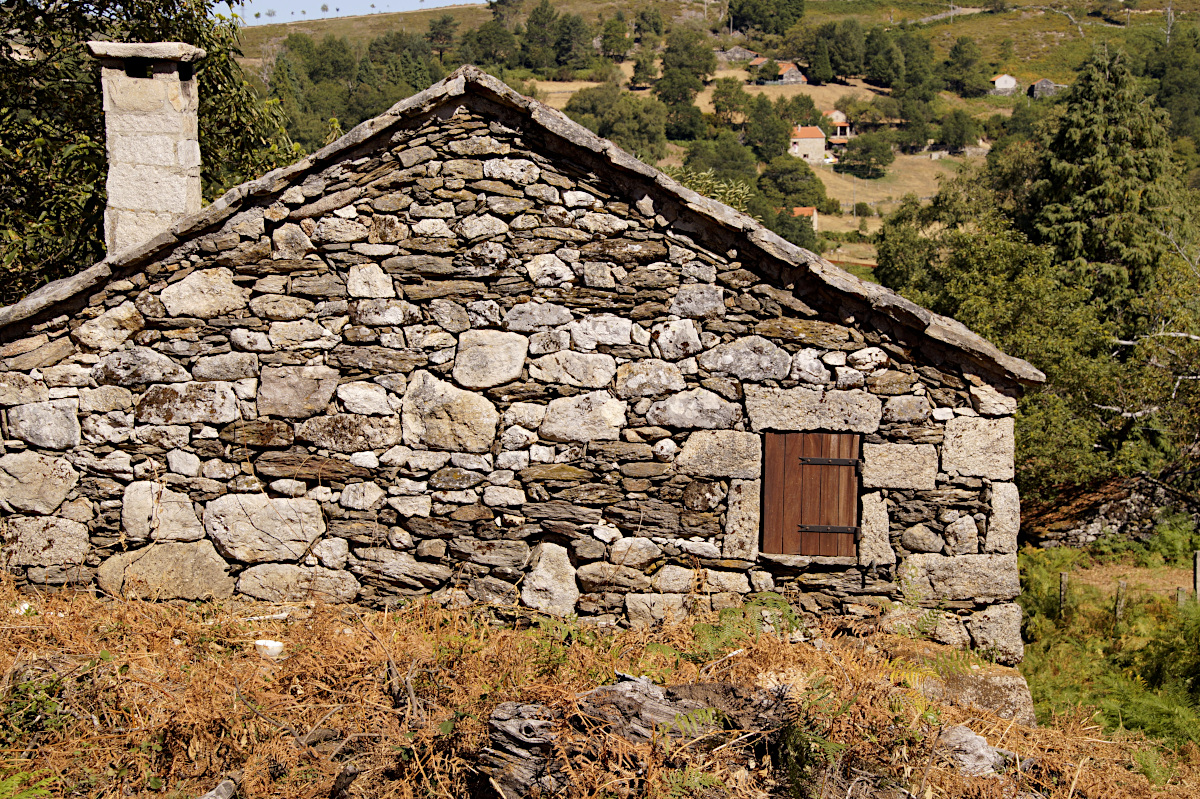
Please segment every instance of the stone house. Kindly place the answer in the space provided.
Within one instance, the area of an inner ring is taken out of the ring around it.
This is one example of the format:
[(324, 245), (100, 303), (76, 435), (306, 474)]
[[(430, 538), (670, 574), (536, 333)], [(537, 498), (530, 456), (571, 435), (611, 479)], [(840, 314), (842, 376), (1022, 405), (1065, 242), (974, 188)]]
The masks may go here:
[(989, 92), (994, 95), (1005, 96), (1013, 95), (1019, 91), (1019, 83), (1015, 77), (1006, 73), (994, 76), (990, 81), (994, 88)]
[[(1009, 663), (1021, 657), (1016, 554), (1019, 505), (1013, 478), (1013, 417), (1020, 388), (1044, 376), (964, 328), (786, 242), (744, 215), (697, 195), (561, 115), (469, 66), (308, 157), (243, 185), (129, 249), (115, 246), (106, 260), (0, 310), (1, 479), (4, 567), (30, 587), (93, 586), (112, 595), (191, 599), (239, 594), (273, 601), (356, 601), (380, 606), (427, 593), (449, 602), (516, 604), (597, 624), (645, 624), (693, 610), (737, 605), (750, 592), (780, 590), (809, 612), (859, 612), (906, 597), (940, 613), (939, 638), (990, 649)], [(105, 67), (109, 132), (130, 129), (128, 99), (153, 94), (142, 81), (163, 81), (168, 98), (191, 90), (187, 63), (154, 50), (150, 72), (120, 69), (121, 53), (109, 50)], [(182, 137), (195, 127), (179, 119), (163, 123)], [(169, 116), (170, 102), (137, 112)]]
[(798, 126), (793, 128), (789, 142), (789, 154), (801, 158), (809, 163), (821, 163), (825, 157), (826, 147), (826, 136), (823, 130), (818, 126)]
[(1067, 87), (1065, 84), (1058, 84), (1047, 78), (1043, 78), (1032, 83), (1027, 90), (1027, 95), (1034, 99), (1040, 99), (1054, 96)]

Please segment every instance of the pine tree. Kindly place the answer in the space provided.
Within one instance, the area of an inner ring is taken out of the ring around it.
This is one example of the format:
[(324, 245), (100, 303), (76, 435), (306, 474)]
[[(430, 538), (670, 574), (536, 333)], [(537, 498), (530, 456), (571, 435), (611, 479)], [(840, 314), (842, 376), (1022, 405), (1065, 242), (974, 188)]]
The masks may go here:
[(1058, 124), (1044, 135), (1042, 160), (1033, 186), (1032, 219), (1022, 221), (1036, 239), (1052, 247), (1073, 280), (1091, 290), (1096, 301), (1115, 316), (1120, 316), (1132, 296), (1152, 290), (1155, 271), (1163, 256), (1166, 244), (1161, 231), (1171, 226), (1170, 200), (1177, 187), (1168, 143), (1166, 114), (1149, 102), (1120, 54), (1096, 53), (1086, 64), (1065, 98), (1065, 110)]
[(824, 84), (833, 80), (834, 76), (831, 65), (827, 42), (823, 39), (817, 42), (815, 54), (810, 65), (808, 78), (812, 82), (818, 84)]

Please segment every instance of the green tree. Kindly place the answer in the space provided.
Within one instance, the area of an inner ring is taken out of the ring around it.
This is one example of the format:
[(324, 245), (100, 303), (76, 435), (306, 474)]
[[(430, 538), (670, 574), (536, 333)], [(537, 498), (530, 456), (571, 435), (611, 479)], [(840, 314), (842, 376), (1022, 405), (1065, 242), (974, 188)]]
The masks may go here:
[(42, 283), (75, 273), (103, 256), (102, 216), (104, 207), (105, 141), (98, 63), (87, 54), (84, 43), (96, 37), (127, 41), (182, 41), (202, 47), (209, 53), (198, 69), (199, 129), (204, 195), (211, 199), (232, 186), (295, 158), (279, 104), (259, 99), (238, 65), (238, 25), (234, 20), (217, 16), (207, 0), (96, 0), (86, 3), (48, 3), (19, 1), (0, 4), (0, 160), (0, 267), (7, 275), (0, 302), (11, 303)]
[(764, 168), (758, 179), (758, 188), (772, 203), (789, 208), (800, 206), (824, 207), (827, 200), (824, 184), (807, 163), (802, 159), (787, 154), (774, 157)]
[(520, 10), (522, 4), (522, 0), (487, 0), (487, 5), (493, 16), (493, 20), (506, 28), (511, 26)]
[(624, 61), (629, 49), (628, 33), (626, 23), (620, 19), (614, 18), (609, 20), (603, 25), (601, 36), (601, 52), (603, 56), (617, 62)]
[(664, 76), (668, 71), (678, 70), (695, 78), (703, 84), (716, 71), (717, 61), (710, 42), (704, 34), (691, 28), (677, 27), (668, 34), (662, 62)]
[(1125, 317), (1129, 298), (1151, 290), (1157, 268), (1166, 250), (1161, 232), (1173, 225), (1172, 207), (1178, 186), (1168, 145), (1166, 113), (1149, 103), (1135, 76), (1128, 69), (1123, 55), (1097, 52), (1084, 66), (1074, 84), (1065, 93), (1063, 114), (1043, 138), (1043, 155), (1033, 189), (1027, 225), (1037, 241), (1047, 244), (1079, 283), (1090, 288), (1096, 301), (1116, 318)]
[(689, 144), (684, 164), (687, 168), (697, 172), (711, 171), (718, 180), (736, 180), (744, 182), (748, 185), (754, 185), (758, 177), (757, 160), (752, 150), (741, 143), (736, 134), (728, 130), (719, 131), (716, 139), (695, 141)]
[(754, 96), (747, 108), (744, 129), (746, 143), (753, 148), (760, 160), (766, 162), (786, 152), (790, 142), (791, 125), (779, 115), (778, 110), (765, 95), (759, 94)]
[(746, 31), (752, 28), (767, 34), (782, 34), (794, 24), (800, 20), (804, 13), (804, 0), (731, 0), (728, 13), (732, 27), (737, 30)]
[(759, 66), (756, 78), (759, 83), (764, 83), (777, 82), (779, 79), (779, 64), (774, 58), (768, 58)]
[(990, 88), (990, 84), (983, 71), (982, 51), (972, 38), (963, 36), (957, 39), (949, 52), (943, 67), (943, 72), (946, 84), (953, 91), (964, 97), (983, 96)]
[(810, 81), (818, 85), (832, 82), (835, 77), (831, 64), (828, 46), (827, 42), (823, 39), (817, 43), (815, 53), (811, 61), (808, 77)]
[(904, 55), (900, 47), (893, 39), (889, 31), (882, 28), (873, 28), (867, 34), (864, 46), (864, 73), (867, 81), (879, 86), (890, 87), (899, 81), (903, 80), (905, 68)]
[(818, 35), (828, 41), (828, 50), (832, 70), (837, 77), (847, 77), (862, 74), (864, 66), (865, 38), (861, 24), (852, 17), (833, 23), (828, 23), (821, 28)]
[(451, 14), (444, 14), (431, 20), (428, 33), (426, 37), (432, 47), (437, 53), (439, 59), (443, 59), (446, 51), (453, 48), (459, 23)]
[(960, 151), (965, 147), (977, 144), (980, 136), (980, 128), (978, 122), (965, 111), (961, 109), (955, 109), (943, 118), (938, 139), (939, 143), (954, 151)]
[(658, 5), (652, 5), (638, 11), (634, 24), (635, 35), (639, 42), (647, 35), (659, 37), (663, 35), (665, 29), (662, 15)]
[(640, 98), (624, 92), (613, 82), (601, 86), (582, 90), (574, 94), (563, 111), (573, 119), (599, 135), (609, 139), (641, 159), (653, 163), (666, 156), (666, 107), (652, 98)]
[(657, 62), (652, 52), (641, 52), (636, 56), (630, 82), (631, 88), (651, 85), (658, 76)]
[(560, 66), (576, 69), (585, 67), (594, 54), (591, 29), (581, 15), (567, 13), (560, 17), (557, 31), (556, 48), (556, 61)]
[(660, 101), (669, 106), (683, 105), (690, 104), (703, 87), (701, 80), (694, 74), (679, 68), (669, 69), (664, 66), (662, 77), (655, 84), (654, 90)]
[(494, 19), (484, 23), (477, 28), (463, 33), (460, 44), (460, 56), (463, 61), (486, 65), (508, 65), (518, 53), (518, 44), (514, 34), (498, 20)]
[(532, 10), (526, 22), (525, 31), (521, 44), (523, 61), (526, 66), (536, 70), (543, 70), (555, 65), (557, 58), (557, 46), (559, 15), (548, 0), (543, 0)]
[(1200, 29), (1187, 27), (1171, 38), (1169, 45), (1165, 45), (1149, 58), (1148, 73), (1158, 81), (1158, 101), (1171, 115), (1171, 132), (1174, 137), (1188, 137), (1200, 141), (1200, 81), (1195, 80), (1200, 73)]
[(727, 126), (733, 126), (736, 117), (744, 113), (750, 99), (743, 87), (742, 81), (735, 78), (720, 78), (713, 83), (712, 103), (714, 111), (721, 123)]
[(881, 133), (864, 133), (850, 140), (840, 161), (839, 170), (850, 172), (862, 178), (881, 178), (885, 173), (885, 168), (894, 161), (895, 156), (887, 136)]
[(886, 221), (877, 239), (878, 265), (874, 273), (881, 282), (935, 312), (955, 318), (1011, 354), (1024, 358), (1047, 373), (1047, 383), (1026, 393), (1017, 415), (1017, 474), (1023, 490), (1046, 495), (1056, 484), (1083, 482), (1106, 473), (1111, 467), (1100, 444), (1106, 428), (1094, 405), (1110, 394), (1117, 375), (1107, 353), (1111, 350), (1110, 332), (1090, 303), (1087, 292), (1064, 282), (1049, 248), (1036, 246), (1012, 227), (995, 206), (994, 197), (975, 173), (946, 181), (930, 205), (909, 196)]

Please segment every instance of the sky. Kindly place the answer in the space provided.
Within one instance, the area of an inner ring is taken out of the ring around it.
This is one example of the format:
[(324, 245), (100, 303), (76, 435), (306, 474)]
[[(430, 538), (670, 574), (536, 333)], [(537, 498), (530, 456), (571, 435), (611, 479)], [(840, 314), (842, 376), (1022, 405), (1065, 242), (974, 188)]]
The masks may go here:
[[(464, 3), (464, 0), (249, 0), (235, 6), (233, 10), (241, 16), (248, 25), (264, 24), (377, 13), (409, 11)], [(219, 3), (214, 10), (228, 15), (229, 7)], [(328, 4), (328, 12), (320, 11), (323, 4)], [(272, 18), (267, 15), (272, 10), (276, 13)], [(255, 18), (256, 12), (262, 15)]]

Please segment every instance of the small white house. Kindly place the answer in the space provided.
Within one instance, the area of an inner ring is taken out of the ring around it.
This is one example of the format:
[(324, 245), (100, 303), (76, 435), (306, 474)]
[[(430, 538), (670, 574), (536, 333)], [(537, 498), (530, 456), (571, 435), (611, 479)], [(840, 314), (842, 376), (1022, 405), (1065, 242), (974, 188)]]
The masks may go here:
[(994, 76), (991, 80), (993, 87), (991, 93), (995, 95), (1008, 96), (1014, 94), (1018, 91), (1019, 85), (1017, 79), (1013, 76), (1005, 73)]

